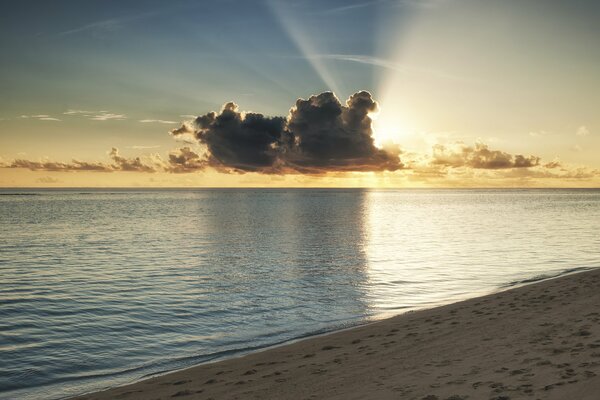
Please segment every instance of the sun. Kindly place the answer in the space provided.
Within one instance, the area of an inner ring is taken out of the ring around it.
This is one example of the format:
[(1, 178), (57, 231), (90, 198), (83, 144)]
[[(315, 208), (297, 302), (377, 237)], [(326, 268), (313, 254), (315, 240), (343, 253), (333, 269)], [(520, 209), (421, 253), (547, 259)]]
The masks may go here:
[(407, 128), (402, 123), (400, 115), (390, 115), (390, 113), (385, 113), (382, 109), (378, 112), (370, 115), (373, 122), (373, 137), (375, 146), (379, 148), (383, 148), (385, 144), (393, 144), (397, 145), (401, 144), (402, 139), (407, 135)]

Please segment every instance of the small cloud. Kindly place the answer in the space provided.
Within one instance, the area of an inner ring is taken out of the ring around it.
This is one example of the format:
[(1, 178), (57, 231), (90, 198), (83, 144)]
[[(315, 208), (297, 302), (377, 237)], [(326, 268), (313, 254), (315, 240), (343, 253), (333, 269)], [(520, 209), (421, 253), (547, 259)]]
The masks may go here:
[(105, 112), (96, 115), (90, 116), (90, 120), (98, 121), (117, 120), (123, 120), (127, 117), (123, 114), (117, 114)]
[(49, 116), (51, 115), (45, 114), (38, 114), (36, 115), (20, 115), (19, 118), (24, 119), (36, 119), (42, 121), (61, 121), (60, 119)]
[(97, 111), (74, 109), (70, 109), (62, 113), (64, 114), (62, 115), (79, 116), (85, 117), (91, 120), (99, 121), (116, 120), (123, 120), (127, 118), (125, 114), (120, 114), (112, 113), (106, 110), (101, 110)]
[(373, 1), (360, 2), (352, 4), (348, 4), (341, 6), (325, 10), (320, 12), (319, 14), (322, 15), (335, 14), (353, 10), (360, 9), (374, 5), (382, 3), (388, 2), (388, 0), (371, 0)]
[(62, 182), (58, 179), (52, 177), (46, 176), (44, 177), (38, 178), (36, 181), (39, 183), (52, 184), (58, 183)]
[(88, 162), (77, 160), (73, 160), (70, 162), (61, 162), (49, 161), (45, 159), (40, 161), (34, 161), (21, 158), (17, 159), (10, 163), (3, 163), (2, 168), (25, 168), (34, 171), (68, 172), (85, 171), (105, 172), (128, 171), (153, 173), (164, 169), (164, 164), (158, 155), (151, 155), (147, 157), (138, 157), (128, 158), (121, 156), (118, 149), (113, 147), (108, 153), (112, 163), (110, 164), (99, 162)]
[(577, 129), (576, 134), (578, 136), (586, 136), (590, 135), (590, 131), (589, 130), (586, 126), (581, 126)]
[(6, 167), (13, 168), (25, 168), (34, 171), (40, 170), (47, 171), (65, 172), (74, 171), (87, 171), (108, 172), (113, 171), (111, 167), (101, 163), (93, 163), (74, 160), (70, 163), (55, 162), (49, 161), (34, 161), (22, 159), (16, 159)]
[(581, 152), (582, 150), (581, 146), (577, 145), (575, 145), (570, 148), (570, 150), (571, 150), (575, 152)]
[(65, 115), (69, 115), (88, 114), (93, 114), (105, 112), (106, 111), (95, 111), (77, 110), (70, 109), (65, 112), (62, 113)]
[(139, 120), (139, 122), (144, 123), (151, 123), (168, 124), (175, 124), (178, 122), (174, 121), (167, 120), (153, 119), (142, 119), (144, 120)]
[(514, 155), (498, 150), (492, 150), (485, 144), (476, 142), (475, 146), (467, 146), (462, 143), (456, 143), (451, 146), (447, 146), (440, 144), (433, 145), (433, 153), (432, 164), (451, 168), (468, 167), (476, 169), (500, 169), (523, 168), (530, 168), (540, 165), (540, 157), (531, 155), (525, 156), (520, 154)]
[(149, 146), (143, 145), (132, 145), (134, 146), (129, 146), (129, 148), (138, 150), (151, 149), (159, 148), (162, 146), (158, 145), (153, 145)]
[(118, 149), (113, 147), (109, 153), (110, 157), (114, 163), (113, 166), (114, 170), (119, 171), (126, 171), (149, 172), (156, 172), (155, 166), (149, 164), (144, 162), (140, 157), (128, 158), (121, 156)]
[(529, 132), (529, 136), (534, 137), (543, 137), (549, 134), (547, 132), (543, 130), (542, 130), (540, 131), (533, 131)]
[(167, 170), (173, 173), (181, 173), (192, 172), (202, 170), (207, 167), (208, 161), (199, 154), (195, 152), (189, 147), (183, 147), (169, 153), (168, 165)]
[(560, 168), (564, 165), (558, 160), (556, 159), (552, 161), (544, 164), (543, 163), (543, 167), (549, 169)]

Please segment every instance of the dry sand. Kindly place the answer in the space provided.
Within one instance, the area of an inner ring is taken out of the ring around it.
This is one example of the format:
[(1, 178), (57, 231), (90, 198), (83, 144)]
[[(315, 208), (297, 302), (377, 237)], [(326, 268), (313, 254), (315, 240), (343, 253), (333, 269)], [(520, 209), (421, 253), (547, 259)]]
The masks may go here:
[(391, 399), (457, 400), (462, 399), (600, 399), (600, 270), (592, 270), (545, 281), (437, 308), (405, 314), (368, 325), (309, 339), (237, 358), (194, 367), (110, 390), (82, 396), (77, 399)]

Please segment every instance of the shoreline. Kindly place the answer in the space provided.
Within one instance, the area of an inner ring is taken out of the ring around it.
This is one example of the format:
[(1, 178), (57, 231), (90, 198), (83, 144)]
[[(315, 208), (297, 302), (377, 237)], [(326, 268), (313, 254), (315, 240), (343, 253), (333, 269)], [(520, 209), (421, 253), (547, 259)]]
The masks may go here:
[(600, 381), (593, 378), (600, 374), (600, 313), (596, 311), (600, 303), (600, 268), (549, 278), (451, 304), (404, 313), (393, 317), (335, 331), (297, 339), (227, 359), (214, 361), (154, 376), (122, 386), (69, 398), (74, 400), (121, 398), (131, 399), (286, 398), (345, 398), (468, 399), (563, 398), (592, 399), (600, 390)]

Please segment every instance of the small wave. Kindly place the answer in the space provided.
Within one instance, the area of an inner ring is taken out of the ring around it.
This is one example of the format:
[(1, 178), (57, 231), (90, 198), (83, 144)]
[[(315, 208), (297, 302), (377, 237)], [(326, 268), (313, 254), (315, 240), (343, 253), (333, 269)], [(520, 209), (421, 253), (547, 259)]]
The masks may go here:
[[(287, 337), (276, 341), (253, 346), (252, 345), (233, 348), (216, 352), (190, 356), (179, 357), (170, 359), (163, 362), (153, 363), (145, 367), (138, 368), (138, 370), (143, 369), (156, 369), (156, 370), (142, 376), (134, 381), (143, 380), (175, 371), (213, 362), (245, 355), (247, 354), (272, 348), (317, 336), (361, 325), (366, 322), (361, 320), (331, 326), (302, 333), (298, 335)], [(262, 337), (268, 337), (271, 335), (263, 335)], [(163, 368), (158, 370), (162, 366)]]
[(577, 268), (572, 268), (561, 271), (554, 274), (544, 274), (538, 275), (528, 278), (521, 280), (512, 281), (505, 284), (500, 287), (504, 288), (511, 287), (526, 284), (533, 283), (566, 275), (578, 272), (588, 271), (594, 269), (593, 267), (575, 267)]

